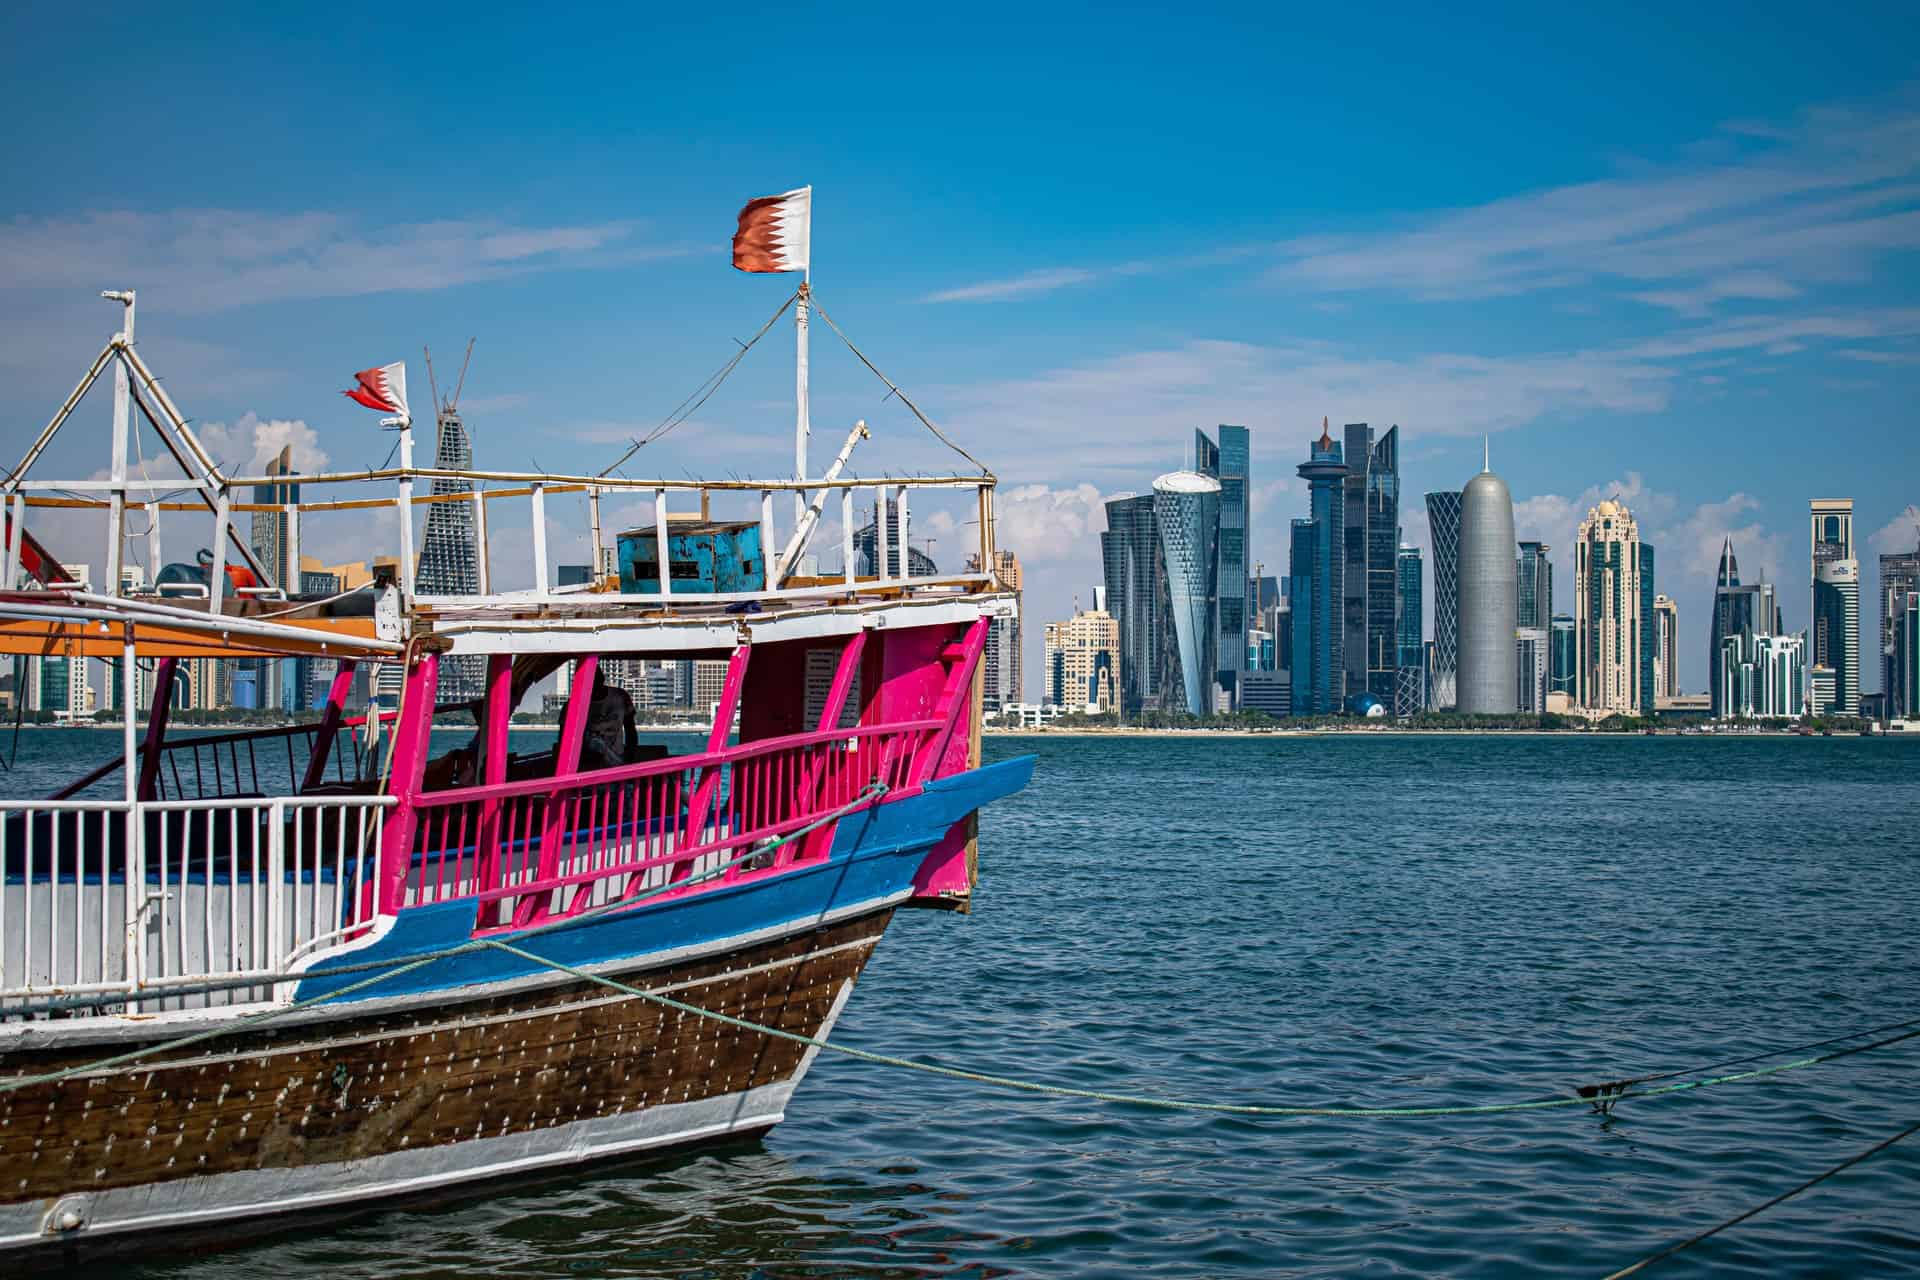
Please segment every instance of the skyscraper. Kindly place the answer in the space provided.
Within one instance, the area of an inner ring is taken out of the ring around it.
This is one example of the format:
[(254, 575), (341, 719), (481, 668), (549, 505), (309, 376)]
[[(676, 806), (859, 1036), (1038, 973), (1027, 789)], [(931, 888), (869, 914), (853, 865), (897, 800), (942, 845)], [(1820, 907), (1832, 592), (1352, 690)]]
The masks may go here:
[(1516, 580), (1512, 501), (1507, 484), (1487, 468), (1472, 478), (1462, 491), (1458, 575), (1457, 710), (1474, 714), (1501, 714), (1516, 711)]
[(1640, 545), (1640, 615), (1642, 622), (1640, 637), (1639, 675), (1641, 715), (1652, 715), (1656, 707), (1655, 657), (1656, 647), (1655, 601), (1656, 597), (1655, 546), (1643, 541)]
[(1456, 702), (1457, 662), (1458, 557), (1461, 509), (1461, 494), (1455, 490), (1426, 494), (1433, 555), (1433, 589), (1431, 607), (1434, 620), (1434, 658), (1429, 693), (1429, 707), (1435, 710), (1452, 710)]
[(1916, 704), (1916, 688), (1907, 680), (1905, 668), (1901, 665), (1898, 648), (1898, 628), (1910, 594), (1920, 590), (1920, 548), (1912, 552), (1884, 553), (1879, 556), (1880, 647), (1882, 666), (1882, 691), (1886, 696), (1889, 715), (1914, 716), (1920, 712)]
[(1165, 474), (1154, 481), (1154, 513), (1163, 549), (1169, 603), (1186, 713), (1196, 716), (1212, 715), (1216, 709), (1214, 692), (1221, 667), (1216, 626), (1220, 481), (1193, 470)]
[[(415, 591), (421, 595), (470, 595), (479, 593), (479, 554), (473, 501), (443, 501), (429, 504), (415, 579)], [(471, 440), (456, 409), (450, 404), (441, 406), (436, 418), (435, 468), (442, 470), (470, 470), (473, 464)], [(447, 702), (479, 698), (485, 691), (485, 658), (472, 656), (442, 659), (438, 699)], [(472, 483), (467, 480), (437, 477), (432, 482), (432, 495), (443, 497), (472, 494)]]
[[(250, 548), (256, 558), (271, 573), (274, 584), (285, 587), (289, 593), (298, 593), (298, 568), (289, 564), (289, 515), (284, 511), (253, 511), (250, 518)], [(254, 486), (251, 500), (254, 504), (282, 506), (298, 503), (300, 490), (298, 484), (282, 483)], [(291, 446), (286, 446), (267, 464), (265, 475), (277, 477), (295, 475), (291, 463)]]
[(1607, 498), (1591, 509), (1579, 528), (1575, 550), (1576, 706), (1593, 713), (1639, 715), (1652, 713), (1651, 566), (1645, 562), (1636, 524), (1628, 507)]
[(1248, 554), (1251, 540), (1250, 481), (1250, 431), (1243, 425), (1219, 424), (1217, 446), (1202, 430), (1196, 429), (1196, 470), (1218, 480), (1220, 488), (1216, 578), (1216, 637), (1214, 643), (1220, 665), (1218, 676), (1221, 687), (1238, 704), (1238, 673), (1246, 669), (1247, 633), (1250, 623), (1247, 592)]
[(1398, 618), (1396, 631), (1397, 669), (1396, 695), (1393, 704), (1395, 716), (1415, 715), (1426, 709), (1422, 554), (1420, 548), (1402, 543), (1398, 550), (1397, 570), (1398, 598)]
[(1742, 613), (1753, 604), (1752, 595), (1739, 593), (1740, 581), (1737, 560), (1729, 535), (1724, 542), (1717, 569), (1713, 612), (1710, 628), (1710, 650), (1709, 691), (1712, 714), (1717, 718), (1728, 714), (1721, 702), (1723, 687), (1720, 665), (1724, 655), (1726, 638), (1753, 626), (1753, 618)]
[(1565, 694), (1571, 701), (1576, 691), (1576, 656), (1577, 652), (1575, 619), (1569, 614), (1553, 614), (1549, 630), (1550, 659), (1549, 692)]
[(1660, 699), (1670, 699), (1679, 695), (1678, 668), (1678, 613), (1676, 601), (1664, 594), (1657, 594), (1654, 601), (1655, 633), (1654, 682), (1656, 706)]
[(1346, 695), (1343, 622), (1345, 603), (1345, 486), (1348, 473), (1340, 444), (1332, 439), (1324, 420), (1322, 436), (1310, 447), (1309, 460), (1298, 467), (1298, 474), (1309, 483), (1310, 519), (1293, 523), (1290, 549), (1294, 624), (1292, 709), (1294, 715), (1322, 715), (1338, 713)]
[(1397, 592), (1399, 524), (1398, 495), (1397, 425), (1376, 440), (1368, 423), (1352, 423), (1345, 426), (1342, 549), (1343, 560), (1342, 641), (1347, 696), (1369, 691), (1386, 707), (1395, 705), (1398, 650), (1395, 603)]
[(1893, 681), (1889, 688), (1889, 714), (1909, 720), (1920, 719), (1920, 590), (1907, 592), (1903, 599), (1894, 602)]
[(1523, 713), (1542, 714), (1546, 709), (1546, 697), (1550, 690), (1551, 662), (1550, 631), (1545, 628), (1521, 626), (1515, 629), (1516, 695), (1516, 709)]
[(1105, 503), (1108, 529), (1100, 535), (1109, 610), (1119, 626), (1121, 705), (1127, 714), (1161, 706), (1163, 635), (1168, 611), (1165, 566), (1151, 494), (1116, 498)]
[[(911, 511), (902, 527), (897, 506), (892, 503), (882, 503), (876, 498), (873, 517), (868, 523), (855, 532), (854, 541), (858, 572), (872, 576), (901, 577), (901, 550), (904, 543), (907, 548), (906, 564), (914, 577), (929, 577), (937, 575), (937, 564), (929, 554), (911, 545)], [(884, 576), (879, 565), (879, 533), (884, 526), (887, 536), (887, 556)]]
[(1539, 541), (1523, 541), (1518, 544), (1516, 567), (1516, 627), (1549, 630), (1553, 607), (1552, 568), (1549, 545)]
[(1812, 664), (1833, 669), (1834, 700), (1830, 710), (1846, 716), (1859, 714), (1860, 643), (1859, 622), (1859, 576), (1852, 538), (1853, 500), (1851, 498), (1811, 500), (1812, 603), (1811, 616)]

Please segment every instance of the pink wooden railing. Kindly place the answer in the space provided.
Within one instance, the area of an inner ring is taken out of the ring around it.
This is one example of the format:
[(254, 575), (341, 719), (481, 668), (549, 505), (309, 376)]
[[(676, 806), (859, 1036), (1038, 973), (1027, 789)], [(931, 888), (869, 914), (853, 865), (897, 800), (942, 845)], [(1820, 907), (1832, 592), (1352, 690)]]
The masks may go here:
[[(947, 721), (932, 718), (766, 739), (700, 754), (584, 773), (563, 780), (531, 779), (417, 796), (413, 861), (396, 907), (472, 897), (478, 905), (477, 930), (517, 927), (572, 914), (705, 873), (854, 801), (874, 782), (886, 785), (890, 799), (918, 785), (914, 763)], [(803, 859), (798, 842), (783, 845), (684, 892), (777, 871)], [(823, 857), (828, 844), (808, 840), (805, 856)]]

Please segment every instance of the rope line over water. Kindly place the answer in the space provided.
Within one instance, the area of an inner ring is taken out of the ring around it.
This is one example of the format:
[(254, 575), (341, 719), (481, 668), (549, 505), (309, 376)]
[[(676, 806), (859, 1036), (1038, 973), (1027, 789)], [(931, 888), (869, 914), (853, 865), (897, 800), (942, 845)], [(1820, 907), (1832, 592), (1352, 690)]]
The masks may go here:
[(1759, 1069), (1644, 1088), (1633, 1088), (1633, 1081), (1583, 1087), (1576, 1096), (1483, 1104), (1400, 1107), (1343, 1107), (1222, 1103), (1098, 1090), (1039, 1082), (877, 1053), (760, 1024), (652, 992), (530, 952), (508, 942), (489, 938), (483, 944), (566, 974), (683, 1012), (693, 1014), (741, 1029), (878, 1064), (1018, 1091), (1167, 1110), (1265, 1117), (1392, 1118), (1485, 1115), (1591, 1105), (1610, 1110), (1615, 1103), (1626, 1098), (1656, 1098), (1767, 1077), (1806, 1068), (1920, 1036), (1920, 1030), (1829, 1054), (1803, 1058)]
[(1610, 1273), (1604, 1280), (1622, 1280), (1717, 1234), (1752, 1218), (1881, 1152), (1920, 1131), (1920, 1123), (1916, 1123), (1757, 1206), (1694, 1235), (1681, 1240), (1622, 1269)]
[[(1702, 1067), (1580, 1086), (1573, 1095), (1477, 1104), (1409, 1106), (1329, 1106), (1213, 1102), (1088, 1088), (1013, 1077), (873, 1052), (756, 1023), (675, 999), (523, 949), (518, 943), (570, 928), (676, 890), (706, 882), (824, 826), (884, 796), (890, 788), (876, 780), (846, 804), (781, 837), (760, 844), (701, 873), (516, 934), (513, 942), (487, 937), (430, 953), (328, 968), (324, 971), (246, 979), (238, 985), (261, 986), (321, 975), (331, 977), (377, 970), (372, 976), (334, 991), (238, 1018), (231, 1023), (51, 1073), (0, 1080), (0, 1094), (106, 1070), (248, 1030), (364, 990), (446, 959), (492, 949), (618, 992), (741, 1029), (884, 1066), (1022, 1092), (1162, 1110), (1276, 1118), (1417, 1118), (1491, 1115), (1587, 1106), (1606, 1116), (1624, 1099), (1654, 1099), (1775, 1076), (1832, 1062), (1920, 1037), (1920, 1017)], [(1706, 1075), (1721, 1066), (1742, 1065), (1764, 1057), (1825, 1047), (1890, 1029), (1901, 1034), (1740, 1072)], [(201, 991), (198, 987), (157, 992), (144, 998), (171, 998)], [(95, 1003), (125, 1003), (126, 993), (109, 993)], [(206, 984), (205, 991), (236, 984)]]

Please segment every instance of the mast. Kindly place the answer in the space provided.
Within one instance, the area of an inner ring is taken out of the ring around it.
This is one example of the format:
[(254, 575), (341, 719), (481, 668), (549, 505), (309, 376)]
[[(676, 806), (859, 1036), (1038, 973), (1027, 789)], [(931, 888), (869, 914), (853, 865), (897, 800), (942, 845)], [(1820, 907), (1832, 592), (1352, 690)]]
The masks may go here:
[[(112, 488), (109, 499), (109, 528), (106, 552), (104, 595), (120, 596), (123, 561), (128, 449), (130, 428), (131, 390), (125, 360), (116, 359), (115, 364), (111, 474)], [(129, 348), (134, 340), (135, 291), (102, 291), (101, 298), (123, 304), (123, 322), (119, 340)], [(157, 575), (159, 567), (156, 563), (149, 571)], [(130, 703), (126, 719), (131, 723)], [(15, 584), (7, 582), (9, 590)]]

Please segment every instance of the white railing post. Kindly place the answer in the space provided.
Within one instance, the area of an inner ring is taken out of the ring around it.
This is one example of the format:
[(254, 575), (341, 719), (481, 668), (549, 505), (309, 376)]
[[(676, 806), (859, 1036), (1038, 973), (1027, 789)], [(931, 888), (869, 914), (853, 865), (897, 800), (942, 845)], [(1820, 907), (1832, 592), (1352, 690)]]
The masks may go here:
[(536, 595), (545, 596), (550, 588), (547, 552), (544, 485), (537, 482), (531, 485), (531, 517), (535, 583), (534, 588)]
[(908, 485), (902, 484), (899, 490), (894, 523), (898, 535), (900, 554), (900, 571), (899, 578), (904, 581), (910, 578), (912, 574), (908, 533)]
[[(281, 968), (290, 949), (289, 930), (289, 914), (285, 899), (284, 830), (284, 801), (274, 800), (270, 814), (267, 867), (268, 942), (266, 968), (274, 972)], [(297, 891), (294, 904), (297, 908)]]
[(773, 514), (773, 491), (761, 490), (760, 533), (762, 548), (762, 557), (766, 572), (763, 588), (770, 590), (780, 585), (773, 580), (775, 567), (773, 558), (775, 554)]
[(221, 611), (226, 582), (227, 544), (230, 529), (231, 501), (229, 490), (222, 485), (217, 498), (213, 554), (213, 561), (209, 568), (209, 615), (218, 615)]
[(475, 488), (472, 495), (474, 510), (476, 537), (476, 556), (479, 593), (483, 595), (491, 595), (490, 566), (487, 526), (487, 507), (483, 490)]
[(301, 513), (298, 504), (288, 503), (282, 507), (287, 524), (288, 537), (284, 552), (287, 561), (279, 584), (287, 596), (302, 594), (302, 582), (300, 540), (300, 527)]
[(150, 579), (147, 585), (147, 590), (158, 596), (157, 577), (163, 564), (160, 525), (160, 504), (155, 501), (146, 504), (148, 519), (148, 558)]
[(19, 585), (20, 569), (22, 561), (22, 549), (26, 533), (26, 498), (24, 492), (16, 491), (12, 498), (12, 512), (8, 530), (5, 569), (6, 577), (4, 583), (0, 583), (0, 590), (15, 590)]
[(853, 513), (853, 490), (848, 486), (841, 489), (842, 524), (843, 579), (845, 584), (851, 588), (855, 581)]
[(889, 530), (890, 515), (888, 499), (889, 485), (882, 484), (874, 492), (874, 511), (876, 542), (875, 562), (871, 567), (875, 577), (881, 584), (892, 578), (892, 550), (894, 539)]
[(656, 488), (654, 492), (654, 515), (659, 592), (663, 596), (671, 596), (670, 562), (667, 511), (667, 491), (663, 488)]
[[(131, 994), (144, 976), (144, 941), (140, 927), (145, 887), (142, 853), (144, 826), (138, 803), (139, 762), (136, 742), (137, 676), (136, 645), (129, 625), (123, 646), (121, 685), (124, 766), (123, 799), (125, 804), (122, 870), (124, 890), (122, 976)], [(103, 867), (102, 890), (105, 894), (109, 878)], [(103, 952), (102, 982), (108, 981)]]

